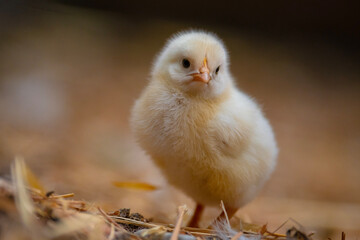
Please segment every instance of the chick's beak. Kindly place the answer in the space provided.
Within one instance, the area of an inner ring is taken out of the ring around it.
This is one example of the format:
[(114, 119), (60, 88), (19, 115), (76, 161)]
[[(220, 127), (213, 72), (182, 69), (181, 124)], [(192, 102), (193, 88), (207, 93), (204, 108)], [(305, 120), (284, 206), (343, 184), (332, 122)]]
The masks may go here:
[(199, 81), (201, 82), (208, 83), (211, 79), (210, 72), (208, 67), (207, 64), (207, 59), (205, 58), (204, 57), (203, 64), (199, 69), (199, 73), (194, 73), (190, 75), (194, 78), (191, 80), (195, 81)]

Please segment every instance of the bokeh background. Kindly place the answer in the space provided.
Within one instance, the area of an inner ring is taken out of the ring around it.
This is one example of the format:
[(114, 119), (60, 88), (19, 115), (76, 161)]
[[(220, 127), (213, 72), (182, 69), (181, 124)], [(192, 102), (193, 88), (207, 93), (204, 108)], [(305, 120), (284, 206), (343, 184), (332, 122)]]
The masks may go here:
[[(160, 1), (124, 1), (106, 0), (10, 1), (0, 0), (0, 176), (9, 178), (10, 166), (16, 155), (22, 156), (47, 189), (62, 193), (74, 192), (77, 199), (83, 199), (111, 210), (127, 207), (157, 221), (175, 222), (176, 207), (185, 203), (191, 208), (195, 207), (193, 201), (167, 184), (148, 156), (136, 145), (129, 129), (129, 113), (134, 101), (146, 85), (149, 71), (154, 57), (169, 36), (181, 30), (192, 28), (215, 32), (224, 40), (230, 53), (232, 71), (240, 88), (256, 99), (273, 125), (280, 151), (277, 169), (258, 197), (237, 213), (237, 217), (260, 225), (267, 223), (269, 230), (274, 230), (287, 219), (293, 218), (309, 231), (316, 230), (316, 239), (340, 239), (340, 231), (345, 231), (350, 239), (360, 239), (360, 30), (359, 11), (352, 2), (328, 1), (294, 1), (234, 2), (226, 0), (216, 2)], [(150, 192), (115, 188), (112, 181), (142, 181), (159, 186), (158, 190)], [(206, 209), (203, 225), (207, 224), (220, 212), (220, 208)], [(286, 226), (297, 225), (291, 221)]]

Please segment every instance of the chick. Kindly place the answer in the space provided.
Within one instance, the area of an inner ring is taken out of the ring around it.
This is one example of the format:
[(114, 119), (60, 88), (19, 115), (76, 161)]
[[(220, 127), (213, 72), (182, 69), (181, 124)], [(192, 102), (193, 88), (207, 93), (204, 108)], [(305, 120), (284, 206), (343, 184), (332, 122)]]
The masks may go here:
[[(272, 128), (259, 107), (251, 98), (235, 87), (234, 81), (229, 71), (229, 62), (227, 52), (221, 40), (213, 34), (199, 31), (190, 31), (176, 34), (167, 43), (156, 59), (151, 74), (151, 79), (132, 109), (131, 123), (133, 131), (139, 144), (148, 153), (167, 179), (169, 183), (181, 190), (196, 201), (197, 205), (190, 226), (198, 226), (199, 219), (204, 206), (219, 205), (223, 200), (229, 219), (242, 206), (254, 198), (264, 183), (268, 179), (276, 164), (277, 148)], [(219, 218), (225, 217), (223, 213)]]

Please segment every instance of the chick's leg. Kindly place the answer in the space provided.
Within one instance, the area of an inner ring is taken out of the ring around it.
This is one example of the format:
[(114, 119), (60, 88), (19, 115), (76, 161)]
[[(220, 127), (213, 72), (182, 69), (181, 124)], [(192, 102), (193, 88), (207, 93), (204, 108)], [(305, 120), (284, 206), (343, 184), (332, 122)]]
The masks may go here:
[(196, 206), (194, 213), (191, 219), (188, 224), (188, 227), (194, 227), (198, 228), (199, 227), (199, 223), (203, 210), (204, 210), (204, 206), (201, 204), (197, 203)]

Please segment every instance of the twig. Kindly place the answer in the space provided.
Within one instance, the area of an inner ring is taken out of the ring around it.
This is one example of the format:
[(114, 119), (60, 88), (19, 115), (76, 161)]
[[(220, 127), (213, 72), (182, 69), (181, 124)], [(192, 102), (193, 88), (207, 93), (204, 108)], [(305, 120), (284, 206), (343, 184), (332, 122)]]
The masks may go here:
[(109, 235), (107, 239), (109, 240), (113, 240), (115, 237), (115, 231), (114, 224), (111, 224), (110, 234)]
[(187, 210), (187, 209), (186, 205), (185, 205), (178, 207), (178, 217), (175, 227), (173, 231), (173, 233), (170, 239), (171, 240), (177, 240), (178, 238), (178, 237), (180, 230), (183, 219), (183, 217), (185, 213)]
[(314, 232), (310, 232), (308, 235), (308, 237), (310, 237), (314, 235), (316, 233)]
[(289, 217), (287, 220), (280, 225), (277, 229), (272, 232), (272, 234), (273, 234), (283, 227), (290, 219)]
[(147, 223), (143, 222), (128, 218), (116, 216), (108, 216), (109, 218), (116, 219), (116, 223), (117, 222), (125, 224), (130, 224), (147, 228), (151, 228), (156, 227), (163, 224), (161, 224)]
[(54, 199), (63, 198), (69, 198), (74, 196), (76, 194), (72, 193), (67, 193), (69, 194), (56, 195), (52, 195), (48, 198)]
[(100, 207), (97, 207), (97, 208), (100, 213), (107, 221), (111, 223), (116, 227), (118, 228), (118, 230), (124, 233), (128, 232), (120, 225), (115, 221), (108, 216)]
[(229, 227), (231, 228), (229, 219), (223, 202), (221, 199), (221, 207), (224, 213), (225, 217), (226, 220)]
[(284, 234), (280, 234), (272, 232), (266, 231), (265, 233), (269, 234), (270, 236), (279, 237), (286, 237), (286, 235)]

